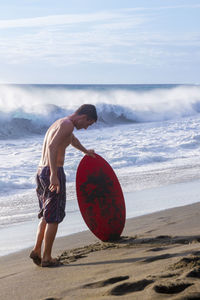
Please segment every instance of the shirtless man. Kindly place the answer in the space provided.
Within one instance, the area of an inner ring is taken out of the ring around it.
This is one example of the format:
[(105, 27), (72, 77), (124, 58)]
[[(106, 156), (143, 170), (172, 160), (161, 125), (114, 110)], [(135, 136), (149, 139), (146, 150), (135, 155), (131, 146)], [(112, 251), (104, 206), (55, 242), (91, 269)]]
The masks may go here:
[[(65, 174), (63, 168), (66, 149), (70, 144), (87, 155), (94, 157), (94, 150), (90, 150), (86, 149), (74, 135), (73, 132), (74, 128), (78, 129), (86, 129), (95, 122), (97, 121), (97, 115), (95, 106), (88, 104), (83, 104), (76, 112), (69, 116), (58, 120), (49, 128), (45, 136), (41, 158), (36, 178), (37, 184), (37, 189), (36, 189), (39, 201), (40, 211), (37, 217), (42, 218), (39, 224), (36, 238), (36, 242), (30, 256), (34, 263), (43, 267), (50, 267), (59, 265), (59, 262), (51, 257), (52, 248), (59, 224), (65, 218), (66, 190), (65, 184), (66, 182)], [(41, 251), (43, 240), (44, 244), (43, 254), (41, 257)]]

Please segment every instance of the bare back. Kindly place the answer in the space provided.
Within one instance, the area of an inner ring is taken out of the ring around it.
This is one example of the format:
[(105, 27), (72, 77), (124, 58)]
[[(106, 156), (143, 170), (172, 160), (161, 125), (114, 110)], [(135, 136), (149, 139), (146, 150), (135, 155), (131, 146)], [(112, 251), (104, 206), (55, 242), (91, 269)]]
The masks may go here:
[(44, 140), (41, 159), (40, 162), (39, 166), (50, 166), (49, 149), (50, 146), (55, 148), (56, 158), (56, 166), (60, 167), (64, 165), (65, 151), (67, 147), (71, 144), (72, 138), (72, 134), (74, 127), (72, 121), (67, 118), (63, 118), (58, 120), (51, 125), (46, 134)]

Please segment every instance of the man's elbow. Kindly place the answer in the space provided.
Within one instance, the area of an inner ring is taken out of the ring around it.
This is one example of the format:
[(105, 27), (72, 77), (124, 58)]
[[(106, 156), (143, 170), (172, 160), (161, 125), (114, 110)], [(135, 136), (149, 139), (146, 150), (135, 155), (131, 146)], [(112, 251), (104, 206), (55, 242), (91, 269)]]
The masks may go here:
[(78, 139), (74, 138), (71, 143), (72, 146), (75, 147), (77, 146), (77, 140)]

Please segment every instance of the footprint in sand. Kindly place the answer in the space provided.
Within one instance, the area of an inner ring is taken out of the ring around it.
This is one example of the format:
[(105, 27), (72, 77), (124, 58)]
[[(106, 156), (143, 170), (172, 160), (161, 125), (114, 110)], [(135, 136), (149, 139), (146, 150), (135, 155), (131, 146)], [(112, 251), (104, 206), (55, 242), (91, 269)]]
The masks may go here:
[(167, 249), (163, 247), (156, 247), (154, 248), (148, 249), (147, 252), (157, 252), (162, 251)]
[(131, 283), (129, 282), (119, 285), (115, 287), (108, 292), (108, 295), (114, 295), (118, 296), (123, 295), (130, 293), (131, 293), (144, 290), (144, 288), (155, 281), (151, 280), (144, 279), (136, 282)]
[(161, 278), (169, 278), (176, 277), (180, 275), (180, 273), (165, 273), (167, 274), (162, 274), (158, 277)]
[(61, 298), (57, 298), (52, 297), (43, 299), (41, 300), (61, 300)]
[(191, 269), (195, 267), (196, 267), (200, 268), (200, 256), (194, 256), (192, 257), (184, 257), (170, 267), (170, 268), (174, 270), (184, 268), (184, 269), (187, 268)]
[(193, 270), (188, 273), (186, 277), (199, 278), (200, 278), (200, 268), (198, 267), (199, 268), (194, 268)]
[(182, 282), (177, 283), (171, 282), (173, 283), (159, 284), (155, 285), (154, 288), (155, 292), (165, 294), (174, 294), (182, 292), (184, 290), (190, 286), (194, 284), (192, 283), (188, 283)]
[(117, 282), (118, 282), (129, 279), (129, 276), (121, 276), (117, 277), (113, 277), (103, 281), (100, 281), (92, 283), (87, 284), (82, 287), (84, 288), (95, 288), (104, 287), (108, 285), (113, 284)]
[(155, 256), (148, 258), (144, 260), (143, 261), (143, 262), (147, 262), (148, 263), (153, 262), (158, 260), (167, 259), (173, 256), (169, 254), (162, 254), (164, 255)]
[[(116, 286), (107, 293), (109, 295), (124, 295), (130, 293), (139, 291), (144, 290), (145, 287), (154, 282), (153, 280), (149, 280), (146, 279), (131, 283), (129, 282), (121, 284), (117, 286)], [(129, 276), (119, 276), (121, 277), (116, 277), (110, 278), (106, 280), (88, 284), (83, 286), (82, 288), (95, 288), (104, 287), (108, 285), (114, 284), (114, 283), (129, 279)]]

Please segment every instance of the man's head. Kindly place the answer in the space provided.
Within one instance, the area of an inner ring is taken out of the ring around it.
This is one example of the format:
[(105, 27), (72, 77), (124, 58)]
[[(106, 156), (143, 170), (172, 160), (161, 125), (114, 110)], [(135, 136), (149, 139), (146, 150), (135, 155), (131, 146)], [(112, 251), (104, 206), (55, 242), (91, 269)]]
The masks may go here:
[(75, 113), (78, 115), (86, 115), (88, 120), (91, 120), (95, 122), (97, 121), (97, 116), (96, 107), (94, 105), (90, 104), (84, 104), (78, 108)]
[(75, 115), (79, 117), (76, 122), (75, 125), (76, 128), (79, 129), (85, 128), (86, 129), (95, 122), (97, 121), (97, 115), (96, 108), (94, 105), (90, 104), (83, 104), (82, 106), (78, 108), (75, 112)]

